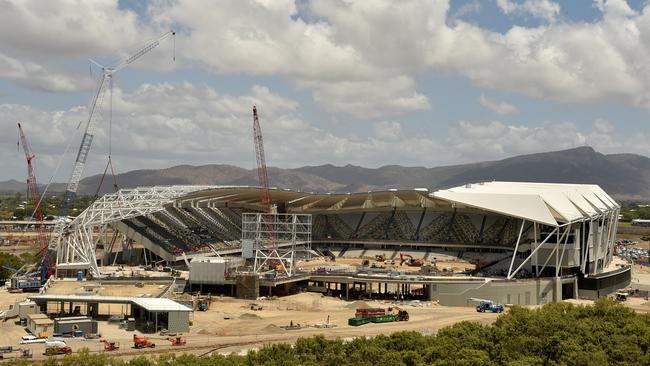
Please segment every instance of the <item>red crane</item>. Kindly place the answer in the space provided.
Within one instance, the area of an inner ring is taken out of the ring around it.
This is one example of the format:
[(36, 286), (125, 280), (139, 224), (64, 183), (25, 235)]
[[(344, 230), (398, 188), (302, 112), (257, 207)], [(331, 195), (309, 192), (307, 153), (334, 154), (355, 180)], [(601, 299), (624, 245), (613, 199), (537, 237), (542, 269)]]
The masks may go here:
[(271, 199), (269, 189), (268, 176), (264, 150), (262, 133), (259, 122), (256, 106), (253, 106), (253, 118), (254, 116), (253, 127), (254, 141), (256, 153), (258, 174), (261, 191), (261, 202), (264, 213), (271, 213)]
[(20, 136), (20, 142), (23, 148), (27, 162), (28, 176), (27, 181), (28, 195), (34, 207), (34, 211), (33, 216), (36, 222), (37, 238), (37, 243), (40, 249), (39, 254), (46, 253), (48, 246), (48, 240), (43, 223), (43, 216), (42, 211), (39, 206), (40, 200), (40, 193), (39, 193), (33, 164), (33, 160), (35, 157), (27, 140), (20, 123), (18, 123), (18, 127)]
[(270, 249), (273, 253), (277, 255), (275, 235), (272, 211), (271, 198), (269, 188), (269, 183), (263, 143), (262, 133), (257, 112), (256, 106), (253, 106), (253, 134), (256, 153), (258, 174), (261, 191), (261, 203), (263, 212), (262, 219), (268, 238), (271, 242), (269, 246), (265, 249)]

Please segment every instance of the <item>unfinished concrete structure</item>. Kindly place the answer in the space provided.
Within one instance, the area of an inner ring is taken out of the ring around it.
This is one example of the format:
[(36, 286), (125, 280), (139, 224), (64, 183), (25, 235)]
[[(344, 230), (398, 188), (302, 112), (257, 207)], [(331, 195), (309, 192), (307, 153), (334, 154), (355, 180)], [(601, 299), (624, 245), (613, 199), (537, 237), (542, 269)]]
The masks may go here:
[[(431, 192), (426, 189), (394, 190), (349, 194), (318, 194), (272, 189), (269, 194), (279, 214), (294, 215), (300, 214), (311, 215), (311, 241), (314, 250), (326, 256), (368, 258), (380, 253), (393, 260), (402, 252), (431, 263), (443, 255), (470, 259), (477, 264), (477, 270), (454, 279), (427, 277), (428, 297), (450, 304), (461, 304), (471, 297), (484, 297), (508, 303), (535, 304), (571, 297), (597, 297), (629, 284), (629, 269), (611, 268), (619, 205), (597, 185), (508, 182), (485, 182)], [(129, 241), (141, 241), (150, 259), (189, 264), (188, 258), (212, 254), (244, 256), (251, 251), (242, 241), (242, 214), (261, 212), (260, 191), (257, 187), (154, 187), (137, 189), (138, 195), (116, 194), (111, 196), (120, 212), (109, 215), (109, 219), (96, 219), (91, 224), (109, 223)], [(76, 244), (81, 252), (94, 253), (94, 243), (89, 239), (87, 226), (81, 222), (70, 226), (82, 235)], [(310, 281), (309, 288), (318, 288), (331, 281), (321, 281), (314, 273), (296, 273), (294, 281)], [(339, 280), (338, 287), (370, 282), (366, 279), (346, 275)], [(89, 208), (86, 217), (102, 217), (97, 213), (106, 211), (105, 202)], [(142, 199), (152, 192), (173, 192), (155, 202)], [(388, 275), (373, 282), (402, 281), (406, 285), (417, 280), (410, 278), (399, 279)], [(260, 279), (260, 286), (269, 286), (269, 293), (286, 285), (264, 284), (269, 279)], [(85, 262), (86, 268), (93, 268), (92, 273), (98, 272), (97, 262)], [(224, 285), (236, 285), (233, 281), (224, 281)]]

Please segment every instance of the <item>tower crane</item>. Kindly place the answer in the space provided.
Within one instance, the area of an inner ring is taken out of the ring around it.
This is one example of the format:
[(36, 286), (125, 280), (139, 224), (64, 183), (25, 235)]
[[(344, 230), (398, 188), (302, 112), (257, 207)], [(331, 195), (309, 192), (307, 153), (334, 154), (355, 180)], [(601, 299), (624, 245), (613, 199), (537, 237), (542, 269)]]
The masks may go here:
[(67, 215), (69, 209), (76, 196), (77, 189), (84, 169), (87, 157), (91, 147), (95, 129), (101, 116), (97, 111), (101, 108), (107, 88), (112, 90), (113, 78), (114, 74), (134, 62), (160, 45), (160, 42), (166, 38), (175, 36), (175, 31), (172, 30), (162, 35), (157, 39), (149, 43), (128, 57), (111, 67), (106, 67), (93, 60), (89, 60), (102, 69), (102, 74), (96, 91), (93, 95), (88, 110), (88, 117), (85, 124), (85, 129), (68, 184), (65, 193), (62, 208), (62, 216)]
[(34, 211), (33, 216), (36, 222), (37, 238), (37, 242), (40, 253), (44, 253), (47, 249), (48, 245), (48, 239), (44, 228), (42, 211), (40, 208), (40, 201), (41, 197), (38, 189), (33, 162), (35, 155), (32, 151), (20, 123), (17, 123), (20, 137), (20, 142), (26, 157), (28, 175), (27, 180), (28, 195), (34, 207)]
[[(170, 30), (151, 42), (149, 42), (132, 54), (124, 59), (116, 63), (114, 66), (106, 67), (93, 60), (89, 60), (101, 69), (102, 73), (96, 90), (91, 99), (88, 109), (88, 114), (85, 124), (85, 129), (68, 184), (64, 195), (64, 199), (61, 208), (61, 216), (67, 216), (70, 208), (76, 196), (78, 187), (93, 140), (95, 130), (101, 118), (100, 110), (107, 90), (111, 90), (112, 95), (113, 76), (115, 73), (128, 66), (143, 56), (159, 46), (162, 41), (176, 34), (174, 30)], [(61, 221), (54, 229), (49, 245), (48, 255), (44, 256), (44, 260), (49, 258), (57, 248), (58, 243), (61, 242), (61, 238), (64, 234), (65, 222)], [(48, 268), (52, 269), (54, 265), (44, 261), (41, 265), (42, 282), (48, 275)], [(109, 165), (110, 163), (110, 146), (109, 148)]]

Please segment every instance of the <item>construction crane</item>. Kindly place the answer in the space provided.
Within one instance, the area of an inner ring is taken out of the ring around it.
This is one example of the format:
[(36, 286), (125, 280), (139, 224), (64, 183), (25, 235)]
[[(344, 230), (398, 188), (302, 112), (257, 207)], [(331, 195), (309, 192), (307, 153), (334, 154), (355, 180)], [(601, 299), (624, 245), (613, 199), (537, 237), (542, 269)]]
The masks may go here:
[(253, 106), (253, 133), (256, 155), (258, 175), (261, 189), (261, 201), (263, 212), (269, 214), (271, 213), (271, 199), (269, 189), (269, 183), (263, 143), (263, 138), (256, 106)]
[[(68, 184), (64, 195), (64, 199), (61, 208), (61, 216), (67, 216), (70, 208), (76, 196), (78, 187), (92, 143), (95, 130), (101, 117), (101, 113), (97, 113), (101, 108), (107, 89), (110, 90), (112, 96), (113, 75), (134, 62), (160, 45), (161, 41), (169, 37), (173, 38), (176, 34), (174, 30), (170, 30), (153, 41), (149, 42), (131, 55), (111, 67), (106, 67), (93, 60), (91, 62), (101, 68), (102, 74), (97, 88), (91, 99), (88, 109), (88, 115), (85, 125), (85, 129)], [(61, 240), (61, 236), (64, 235), (65, 222), (61, 221), (54, 229), (54, 234), (49, 243), (48, 257), (56, 248), (57, 243)], [(48, 266), (53, 267), (47, 263), (43, 262), (41, 268), (42, 280), (45, 281)], [(110, 148), (109, 146), (109, 165), (110, 163)]]
[(40, 204), (41, 197), (38, 188), (33, 162), (35, 155), (32, 151), (20, 123), (17, 124), (19, 130), (20, 140), (25, 156), (27, 164), (27, 170), (28, 174), (27, 179), (27, 187), (28, 195), (34, 207), (34, 211), (32, 215), (36, 222), (35, 226), (37, 233), (37, 238), (36, 242), (38, 245), (40, 254), (44, 253), (47, 249), (48, 245), (48, 240), (43, 223), (43, 216)]
[(255, 267), (255, 271), (263, 268), (266, 263), (270, 262), (271, 266), (276, 270), (284, 271), (287, 275), (291, 275), (290, 270), (283, 262), (287, 259), (279, 252), (276, 241), (274, 222), (274, 210), (271, 199), (269, 188), (269, 182), (264, 149), (263, 138), (256, 106), (253, 106), (253, 136), (256, 154), (257, 166), (259, 182), (260, 186), (262, 213), (260, 217), (261, 221), (260, 231), (264, 231), (267, 234), (262, 237), (261, 232), (259, 238), (265, 237), (266, 240), (271, 242), (264, 244), (261, 239), (256, 250)]
[(107, 88), (112, 90), (114, 74), (137, 60), (160, 45), (160, 42), (166, 38), (175, 36), (175, 32), (171, 30), (143, 47), (128, 57), (121, 61), (112, 67), (106, 67), (93, 60), (89, 60), (102, 69), (102, 74), (98, 87), (91, 100), (88, 110), (88, 117), (85, 125), (85, 129), (68, 184), (66, 189), (62, 206), (62, 216), (67, 215), (69, 209), (76, 196), (78, 187), (85, 165), (88, 154), (90, 150), (96, 126), (102, 114), (96, 112), (101, 108)]

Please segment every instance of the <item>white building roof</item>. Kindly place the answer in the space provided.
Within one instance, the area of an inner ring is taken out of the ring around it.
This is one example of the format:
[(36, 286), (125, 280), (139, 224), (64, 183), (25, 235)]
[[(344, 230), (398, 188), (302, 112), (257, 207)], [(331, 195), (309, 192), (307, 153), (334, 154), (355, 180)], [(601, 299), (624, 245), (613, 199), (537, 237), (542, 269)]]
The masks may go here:
[(177, 302), (167, 298), (133, 298), (132, 302), (137, 305), (149, 311), (156, 311), (160, 312), (173, 311), (193, 311), (190, 308)]
[(156, 312), (171, 311), (184, 311), (191, 312), (193, 309), (167, 298), (153, 298), (137, 297), (115, 296), (89, 295), (40, 294), (29, 296), (29, 299), (33, 301), (61, 301), (65, 302), (108, 303), (113, 303), (132, 304), (137, 305), (148, 311)]
[(561, 222), (567, 223), (589, 219), (604, 213), (609, 213), (620, 206), (597, 185), (515, 182), (486, 182), (436, 191), (430, 196), (447, 201), (540, 223), (552, 226), (556, 226)]

